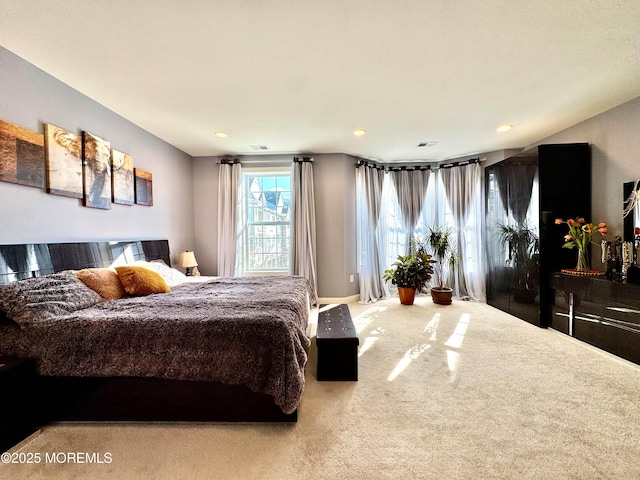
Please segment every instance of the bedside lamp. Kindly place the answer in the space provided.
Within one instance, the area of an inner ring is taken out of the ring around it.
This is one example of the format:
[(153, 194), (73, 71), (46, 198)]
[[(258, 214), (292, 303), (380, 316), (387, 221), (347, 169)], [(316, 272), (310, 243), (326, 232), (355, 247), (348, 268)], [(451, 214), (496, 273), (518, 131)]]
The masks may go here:
[(178, 263), (178, 266), (186, 268), (186, 276), (199, 276), (199, 272), (197, 268), (198, 264), (195, 258), (194, 252), (190, 251), (181, 252)]

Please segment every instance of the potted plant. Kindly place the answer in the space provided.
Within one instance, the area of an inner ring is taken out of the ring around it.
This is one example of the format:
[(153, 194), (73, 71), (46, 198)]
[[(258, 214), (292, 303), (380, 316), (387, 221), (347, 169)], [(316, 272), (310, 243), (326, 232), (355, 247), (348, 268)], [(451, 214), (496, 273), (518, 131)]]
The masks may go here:
[(514, 275), (512, 285), (512, 289), (514, 296), (514, 301), (521, 303), (533, 303), (538, 293), (539, 261), (539, 239), (535, 231), (525, 224), (510, 226), (499, 224), (500, 236), (501, 245), (507, 246), (508, 252), (508, 257), (507, 262), (512, 266)]
[(437, 260), (437, 264), (436, 273), (438, 281), (438, 285), (431, 288), (431, 296), (435, 304), (448, 305), (452, 303), (453, 289), (444, 285), (444, 266), (448, 265), (451, 270), (456, 266), (459, 257), (451, 237), (452, 231), (449, 227), (443, 226), (434, 226), (429, 228), (426, 240), (432, 251), (433, 255)]
[(433, 261), (430, 255), (425, 252), (412, 248), (412, 250), (407, 256), (399, 255), (391, 267), (384, 272), (383, 279), (397, 286), (401, 304), (406, 305), (412, 305), (414, 302), (416, 291), (421, 292), (429, 281), (433, 272)]

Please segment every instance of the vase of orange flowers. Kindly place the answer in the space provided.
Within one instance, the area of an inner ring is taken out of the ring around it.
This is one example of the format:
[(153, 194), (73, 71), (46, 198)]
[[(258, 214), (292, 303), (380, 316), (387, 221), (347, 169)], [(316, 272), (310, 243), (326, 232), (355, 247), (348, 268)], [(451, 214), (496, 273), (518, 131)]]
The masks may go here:
[(587, 223), (584, 218), (580, 218), (564, 220), (560, 218), (555, 220), (556, 225), (566, 223), (569, 228), (569, 233), (564, 238), (565, 243), (561, 247), (571, 249), (578, 248), (578, 258), (575, 272), (579, 274), (601, 273), (590, 270), (588, 258), (588, 248), (591, 243), (596, 244), (592, 240), (594, 234), (607, 235), (608, 231), (606, 223), (602, 222), (597, 224), (591, 223)]

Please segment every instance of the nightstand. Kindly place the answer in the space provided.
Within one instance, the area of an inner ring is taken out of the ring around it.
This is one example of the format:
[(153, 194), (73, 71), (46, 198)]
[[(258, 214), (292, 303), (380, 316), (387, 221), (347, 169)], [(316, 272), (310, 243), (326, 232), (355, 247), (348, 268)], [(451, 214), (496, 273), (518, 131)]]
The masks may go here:
[(34, 360), (5, 357), (0, 357), (0, 452), (4, 452), (37, 430), (39, 425), (34, 407), (36, 403), (36, 377), (35, 364)]

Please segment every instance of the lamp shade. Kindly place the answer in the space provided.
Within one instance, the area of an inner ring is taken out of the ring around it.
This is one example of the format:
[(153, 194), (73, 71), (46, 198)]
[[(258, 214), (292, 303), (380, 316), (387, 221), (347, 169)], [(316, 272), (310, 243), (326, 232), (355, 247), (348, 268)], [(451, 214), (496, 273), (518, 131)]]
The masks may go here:
[(185, 251), (180, 254), (179, 261), (179, 266), (185, 268), (189, 268), (198, 266), (198, 264), (195, 257), (194, 252), (190, 251)]

